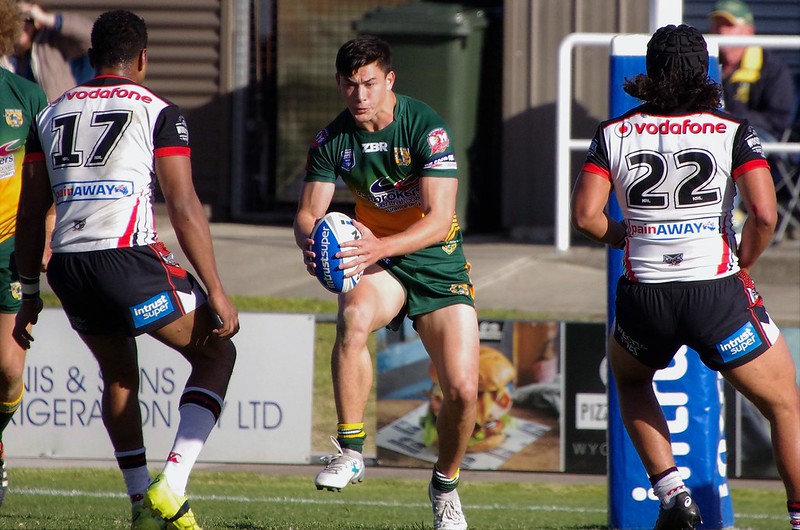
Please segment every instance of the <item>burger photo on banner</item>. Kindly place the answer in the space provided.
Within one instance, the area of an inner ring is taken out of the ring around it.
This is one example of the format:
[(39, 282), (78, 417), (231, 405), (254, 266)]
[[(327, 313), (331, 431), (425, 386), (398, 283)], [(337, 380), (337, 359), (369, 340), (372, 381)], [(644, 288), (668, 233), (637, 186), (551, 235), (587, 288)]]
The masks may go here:
[[(462, 467), (468, 469), (560, 470), (559, 432), (560, 397), (559, 350), (559, 323), (504, 320), (481, 320), (478, 395), (476, 422)], [(436, 419), (441, 409), (443, 396), (437, 373), (410, 321), (406, 321), (397, 333), (382, 329), (378, 334), (377, 432), (376, 439), (379, 464), (415, 467), (436, 461), (438, 441)]]

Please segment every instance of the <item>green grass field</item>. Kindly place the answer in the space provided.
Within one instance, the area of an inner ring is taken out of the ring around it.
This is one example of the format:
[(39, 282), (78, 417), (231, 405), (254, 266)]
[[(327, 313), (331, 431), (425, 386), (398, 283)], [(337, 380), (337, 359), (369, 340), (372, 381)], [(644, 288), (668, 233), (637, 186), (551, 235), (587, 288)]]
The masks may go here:
[[(361, 485), (348, 487), (342, 493), (320, 492), (313, 487), (313, 467), (307, 476), (283, 475), (272, 476), (260, 473), (195, 471), (190, 484), (190, 498), (199, 523), (207, 530), (220, 529), (255, 530), (268, 529), (301, 530), (400, 529), (419, 530), (432, 528), (430, 509), (426, 494), (427, 480), (369, 478)], [(0, 529), (43, 529), (64, 530), (129, 528), (129, 507), (120, 473), (113, 469), (18, 469), (10, 468), (11, 490), (0, 511)], [(587, 530), (607, 528), (606, 489), (603, 485), (558, 484), (472, 481), (466, 480), (459, 489), (470, 526), (472, 530), (555, 529)], [(737, 529), (773, 530), (787, 527), (783, 492), (772, 489), (733, 489)]]
[[(427, 479), (405, 479), (370, 476), (369, 468), (365, 484), (349, 487), (342, 493), (319, 492), (312, 485), (317, 466), (309, 466), (305, 475), (270, 475), (258, 472), (196, 470), (191, 477), (189, 494), (200, 524), (206, 529), (283, 529), (288, 530), (317, 529), (432, 529), (430, 507), (426, 492)], [(88, 469), (17, 468), (9, 454), (11, 491), (0, 509), (0, 529), (41, 529), (64, 530), (130, 528), (129, 508), (120, 472), (114, 468)], [(531, 482), (489, 482), (470, 479), (468, 473), (459, 489), (470, 526), (473, 530), (490, 529), (563, 529), (582, 530), (607, 528), (607, 494), (605, 485)], [(336, 428), (328, 359), (336, 328), (330, 323), (318, 323), (316, 330), (312, 453), (325, 454), (332, 450), (327, 436)], [(733, 488), (736, 529), (770, 530), (787, 528), (783, 490)], [(289, 300), (238, 296), (234, 301), (240, 311), (291, 312), (330, 314), (336, 311), (335, 301)], [(531, 315), (494, 311), (480, 316), (490, 318), (550, 319), (547, 315)], [(374, 397), (367, 408), (366, 427), (374, 433), (375, 403)], [(374, 454), (374, 437), (370, 437), (365, 450)], [(152, 465), (158, 467), (160, 455), (148, 455)], [(55, 297), (45, 297), (48, 305), (59, 305)]]

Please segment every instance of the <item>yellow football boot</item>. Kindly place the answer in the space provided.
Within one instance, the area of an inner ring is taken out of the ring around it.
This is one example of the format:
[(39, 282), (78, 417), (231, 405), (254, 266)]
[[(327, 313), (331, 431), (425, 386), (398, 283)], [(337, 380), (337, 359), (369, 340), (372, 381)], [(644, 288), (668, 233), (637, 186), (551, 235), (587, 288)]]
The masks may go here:
[(155, 515), (162, 518), (165, 524), (165, 528), (169, 530), (202, 530), (196, 521), (195, 516), (190, 507), (187, 496), (180, 496), (171, 489), (163, 473), (157, 475), (146, 491), (143, 507), (150, 510)]

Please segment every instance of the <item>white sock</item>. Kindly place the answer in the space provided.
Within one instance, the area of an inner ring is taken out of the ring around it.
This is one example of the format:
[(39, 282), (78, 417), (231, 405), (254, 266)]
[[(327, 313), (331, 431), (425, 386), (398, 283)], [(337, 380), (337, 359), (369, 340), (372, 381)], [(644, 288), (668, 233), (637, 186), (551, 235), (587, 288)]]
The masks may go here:
[(653, 485), (654, 494), (659, 498), (662, 506), (667, 507), (671, 505), (671, 502), (676, 495), (681, 492), (687, 490), (677, 469), (676, 469), (660, 479), (657, 483)]
[(171, 489), (180, 495), (184, 495), (191, 471), (208, 437), (216, 423), (216, 418), (209, 409), (190, 403), (179, 406), (180, 420), (173, 447), (164, 468), (163, 472)]

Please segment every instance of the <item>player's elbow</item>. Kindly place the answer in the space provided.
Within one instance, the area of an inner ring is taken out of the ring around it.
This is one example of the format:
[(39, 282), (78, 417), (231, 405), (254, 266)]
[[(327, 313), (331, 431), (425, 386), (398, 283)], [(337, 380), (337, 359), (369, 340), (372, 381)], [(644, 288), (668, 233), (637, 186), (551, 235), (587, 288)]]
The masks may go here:
[(765, 204), (751, 203), (748, 213), (748, 216), (759, 230), (760, 231), (765, 231), (773, 232), (777, 224), (778, 217), (777, 210), (774, 206), (774, 204)]
[(570, 213), (570, 220), (573, 228), (582, 233), (586, 233), (593, 224), (597, 216), (596, 213), (588, 209), (588, 208), (573, 204)]

